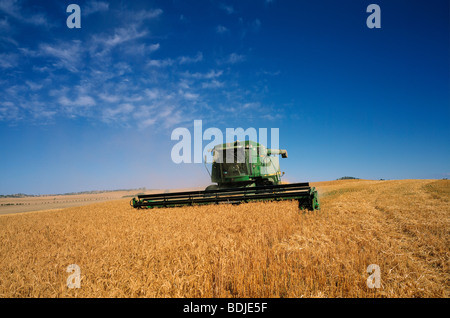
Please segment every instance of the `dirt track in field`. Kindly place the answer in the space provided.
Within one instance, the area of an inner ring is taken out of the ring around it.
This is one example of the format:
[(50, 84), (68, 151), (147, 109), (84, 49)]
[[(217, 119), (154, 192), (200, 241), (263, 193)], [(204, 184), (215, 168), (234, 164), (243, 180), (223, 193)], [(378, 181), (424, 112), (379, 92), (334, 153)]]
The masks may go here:
[[(60, 195), (51, 195), (33, 196), (17, 198), (13, 197), (0, 198), (0, 215), (35, 211), (54, 210), (87, 205), (94, 203), (103, 202), (122, 199), (126, 197), (131, 199), (131, 198), (141, 192), (140, 190), (133, 190), (129, 191), (108, 191), (97, 193), (76, 194)], [(175, 190), (148, 190), (141, 193), (149, 194), (160, 192), (170, 192)], [(189, 191), (186, 189), (179, 189), (178, 191)]]

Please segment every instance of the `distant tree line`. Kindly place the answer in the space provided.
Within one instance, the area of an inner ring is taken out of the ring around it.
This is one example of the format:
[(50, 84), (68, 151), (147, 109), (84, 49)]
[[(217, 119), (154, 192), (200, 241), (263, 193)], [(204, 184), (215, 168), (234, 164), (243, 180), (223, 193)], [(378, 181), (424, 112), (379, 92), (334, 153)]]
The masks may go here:
[(345, 176), (337, 179), (335, 180), (340, 180), (355, 179), (361, 179), (359, 178), (349, 176)]
[(21, 193), (17, 193), (19, 194), (4, 195), (0, 195), (0, 198), (19, 198), (30, 197), (34, 197), (37, 195), (29, 195)]
[(145, 187), (134, 189), (128, 189), (108, 190), (94, 190), (90, 191), (74, 192), (59, 194), (55, 194), (35, 195), (21, 193), (8, 195), (0, 195), (0, 198), (18, 198), (31, 197), (52, 196), (74, 195), (87, 194), (96, 194), (109, 192), (124, 191), (133, 191), (137, 190), (142, 191), (146, 191), (148, 190)]

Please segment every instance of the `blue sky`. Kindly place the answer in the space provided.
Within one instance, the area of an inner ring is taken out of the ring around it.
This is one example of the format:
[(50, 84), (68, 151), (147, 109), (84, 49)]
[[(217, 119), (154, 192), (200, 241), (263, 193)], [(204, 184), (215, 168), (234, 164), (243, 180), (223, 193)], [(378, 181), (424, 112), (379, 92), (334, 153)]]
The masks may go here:
[[(174, 164), (171, 159), (171, 149), (178, 142), (171, 140), (171, 132), (178, 127), (186, 127), (193, 133), (193, 120), (202, 120), (203, 128), (216, 127), (225, 132), (225, 128), (280, 128), (280, 148), (287, 149), (290, 157), (279, 160), (289, 182), (333, 180), (346, 175), (369, 179), (444, 178), (450, 176), (450, 157), (449, 2), (445, 0), (423, 1), (332, 1), (230, 0), (98, 1), (25, 1), (1, 0), (0, 5), (0, 178), (0, 194), (24, 193), (35, 194), (61, 193), (90, 190), (132, 188), (176, 188), (209, 185), (209, 177), (203, 164)], [(367, 6), (375, 2), (381, 9), (381, 29), (371, 29), (366, 26)], [(81, 29), (68, 29), (66, 7), (73, 2), (81, 7)]]

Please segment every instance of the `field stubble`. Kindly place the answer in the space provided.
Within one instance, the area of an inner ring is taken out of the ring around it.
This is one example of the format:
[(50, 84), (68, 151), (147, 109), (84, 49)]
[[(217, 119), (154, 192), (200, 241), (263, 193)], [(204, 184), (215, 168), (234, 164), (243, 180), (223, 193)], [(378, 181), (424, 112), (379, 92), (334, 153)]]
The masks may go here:
[[(127, 199), (70, 208), (57, 211), (37, 212), (0, 216), (0, 297), (279, 297), (449, 297), (449, 252), (450, 180), (417, 180), (383, 181), (348, 180), (312, 184), (319, 189), (322, 210), (314, 212), (299, 211), (296, 202), (253, 203), (238, 205), (217, 205), (151, 210), (136, 210), (130, 207)], [(68, 289), (66, 268), (71, 264), (77, 264), (81, 270), (81, 288)], [(367, 286), (367, 266), (377, 264), (381, 271), (381, 287), (372, 289)]]

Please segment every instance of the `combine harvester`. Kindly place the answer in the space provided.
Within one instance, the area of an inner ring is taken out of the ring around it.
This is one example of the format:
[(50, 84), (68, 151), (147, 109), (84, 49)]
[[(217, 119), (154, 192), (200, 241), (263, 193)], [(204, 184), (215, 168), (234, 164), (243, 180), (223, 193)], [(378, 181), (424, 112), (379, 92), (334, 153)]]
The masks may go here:
[(139, 195), (131, 200), (130, 204), (135, 208), (160, 208), (199, 205), (212, 204), (237, 204), (245, 202), (263, 201), (298, 200), (299, 208), (313, 210), (320, 209), (317, 191), (307, 183), (282, 184), (278, 154), (283, 158), (288, 158), (287, 150), (273, 149), (267, 149), (264, 145), (251, 141), (237, 142), (216, 145), (211, 151), (213, 156), (211, 176), (211, 181), (218, 184), (208, 186), (204, 191), (198, 191), (180, 192)]

